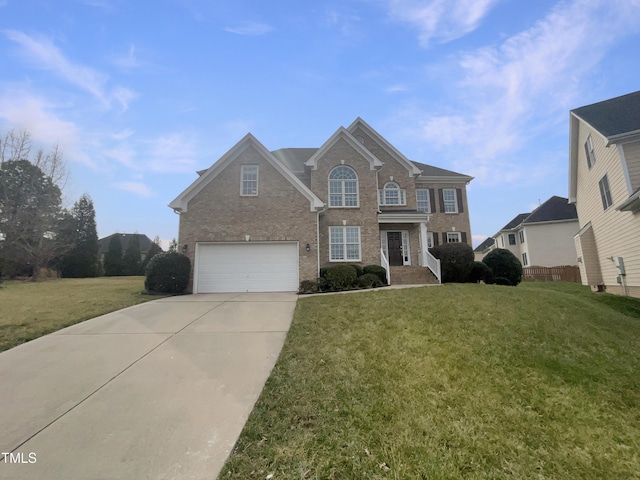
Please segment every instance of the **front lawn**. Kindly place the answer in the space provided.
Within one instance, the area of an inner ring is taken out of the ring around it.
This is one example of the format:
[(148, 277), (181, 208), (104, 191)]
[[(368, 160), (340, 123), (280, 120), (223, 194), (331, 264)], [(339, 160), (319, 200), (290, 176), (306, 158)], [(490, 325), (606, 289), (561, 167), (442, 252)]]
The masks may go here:
[(436, 287), (301, 298), (284, 349), (227, 464), (218, 478), (222, 479), (328, 479), (639, 479), (640, 471), (640, 300), (593, 294), (585, 286), (563, 283), (524, 283), (515, 288), (491, 285), (452, 284)]
[(101, 277), (82, 279), (58, 279), (39, 282), (30, 282), (8, 281), (0, 284), (0, 352), (17, 345), (81, 321), (133, 305), (158, 298), (142, 294), (144, 287), (144, 277)]

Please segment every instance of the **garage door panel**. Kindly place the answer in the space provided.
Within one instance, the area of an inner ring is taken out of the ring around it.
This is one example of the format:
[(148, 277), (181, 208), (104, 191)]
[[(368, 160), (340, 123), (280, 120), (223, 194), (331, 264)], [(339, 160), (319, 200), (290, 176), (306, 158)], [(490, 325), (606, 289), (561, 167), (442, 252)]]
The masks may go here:
[(197, 266), (195, 287), (196, 293), (228, 292), (262, 292), (295, 291), (298, 286), (298, 243), (287, 243), (248, 243), (226, 244), (199, 244), (197, 248), (196, 261)]

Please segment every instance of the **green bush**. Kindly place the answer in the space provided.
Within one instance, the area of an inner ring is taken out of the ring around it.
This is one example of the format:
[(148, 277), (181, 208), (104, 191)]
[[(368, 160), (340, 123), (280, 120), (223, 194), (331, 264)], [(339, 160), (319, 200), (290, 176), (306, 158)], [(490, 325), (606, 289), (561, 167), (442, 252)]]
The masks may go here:
[(363, 268), (364, 275), (369, 273), (374, 274), (379, 278), (383, 285), (388, 285), (387, 277), (386, 273), (387, 273), (385, 268), (379, 265), (368, 265)]
[(467, 281), (471, 283), (478, 283), (482, 281), (487, 284), (494, 283), (493, 274), (491, 270), (487, 265), (480, 261), (475, 261), (469, 275)]
[(319, 271), (319, 277), (322, 278), (326, 278), (326, 274), (328, 269), (328, 267), (321, 267)]
[(358, 277), (357, 282), (358, 287), (363, 288), (375, 288), (383, 286), (383, 284), (378, 276), (372, 273), (368, 273)]
[(356, 272), (357, 277), (361, 277), (364, 273), (364, 270), (362, 266), (355, 264), (350, 264), (350, 266), (354, 268)]
[(497, 248), (488, 253), (483, 259), (483, 261), (492, 271), (497, 283), (498, 277), (502, 277), (508, 279), (511, 285), (516, 286), (521, 282), (523, 269), (520, 261), (513, 253), (506, 249)]
[(300, 283), (298, 293), (317, 293), (319, 290), (319, 285), (317, 281), (307, 280), (305, 280)]
[(355, 286), (357, 276), (356, 271), (351, 265), (338, 265), (327, 268), (326, 279), (328, 281), (328, 285), (331, 290), (338, 291), (350, 289)]
[(465, 243), (448, 243), (431, 248), (432, 255), (440, 260), (442, 283), (448, 283), (452, 282), (463, 283), (467, 281), (474, 265), (474, 255), (472, 247)]
[(146, 271), (145, 287), (147, 291), (158, 293), (182, 293), (187, 289), (189, 281), (191, 266), (189, 258), (181, 253), (174, 252), (156, 254), (149, 262)]

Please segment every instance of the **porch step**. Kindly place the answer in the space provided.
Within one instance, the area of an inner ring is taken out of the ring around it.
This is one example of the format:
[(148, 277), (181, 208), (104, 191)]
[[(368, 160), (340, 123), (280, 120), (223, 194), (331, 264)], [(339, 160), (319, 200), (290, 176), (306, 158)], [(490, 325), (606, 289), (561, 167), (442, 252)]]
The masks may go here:
[(438, 280), (428, 267), (412, 266), (390, 266), (391, 285), (431, 284), (437, 284)]

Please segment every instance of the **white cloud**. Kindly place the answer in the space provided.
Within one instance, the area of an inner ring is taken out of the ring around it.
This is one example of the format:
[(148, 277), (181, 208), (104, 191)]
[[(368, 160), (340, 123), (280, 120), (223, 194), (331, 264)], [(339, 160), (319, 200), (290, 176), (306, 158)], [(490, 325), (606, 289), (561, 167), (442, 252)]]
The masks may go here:
[(623, 37), (640, 31), (640, 25), (636, 20), (640, 12), (640, 2), (634, 0), (597, 0), (575, 0), (560, 3), (543, 19), (529, 29), (505, 40), (502, 44), (467, 52), (458, 59), (453, 74), (461, 80), (453, 84), (457, 101), (449, 101), (439, 109), (433, 108), (428, 112), (412, 107), (406, 108), (398, 114), (416, 126), (413, 135), (437, 149), (444, 150), (456, 146), (460, 160), (455, 166), (476, 178), (478, 183), (534, 182), (553, 172), (550, 158), (539, 159), (533, 164), (522, 161), (527, 144), (542, 131), (567, 127), (563, 123), (570, 108), (574, 106), (577, 93), (583, 91), (584, 82), (603, 59), (608, 49)]
[(82, 149), (81, 142), (83, 135), (80, 129), (76, 124), (62, 119), (54, 113), (56, 106), (40, 97), (23, 90), (17, 90), (9, 89), (0, 98), (0, 119), (4, 120), (6, 128), (14, 128), (27, 131), (35, 143), (40, 144), (47, 148), (57, 144), (66, 157), (93, 166), (93, 161)]
[(419, 30), (419, 37), (421, 45), (426, 47), (434, 40), (439, 43), (444, 43), (460, 37), (476, 29), (482, 20), (499, 0), (389, 0), (389, 8), (392, 18), (409, 23)]
[(257, 36), (263, 35), (273, 31), (273, 27), (267, 24), (263, 23), (248, 21), (234, 27), (229, 27), (225, 28), (225, 31), (236, 34), (240, 35)]
[(114, 65), (124, 70), (129, 70), (140, 67), (143, 64), (137, 59), (135, 46), (132, 44), (126, 54), (119, 55), (115, 55), (112, 60)]
[(94, 96), (103, 106), (110, 108), (112, 100), (117, 101), (125, 111), (130, 101), (136, 97), (135, 93), (125, 87), (117, 86), (110, 91), (107, 87), (109, 76), (92, 68), (70, 61), (59, 48), (54, 45), (49, 39), (41, 37), (37, 38), (15, 30), (2, 30), (5, 36), (21, 47), (21, 51), (26, 61), (38, 68), (51, 71), (62, 79)]
[(183, 134), (177, 133), (160, 137), (151, 142), (148, 166), (150, 170), (161, 173), (189, 173), (195, 171), (197, 163), (195, 159), (196, 151), (194, 140)]
[(149, 197), (153, 196), (153, 192), (151, 190), (148, 186), (141, 182), (118, 182), (111, 185), (117, 189), (129, 192), (142, 197)]

